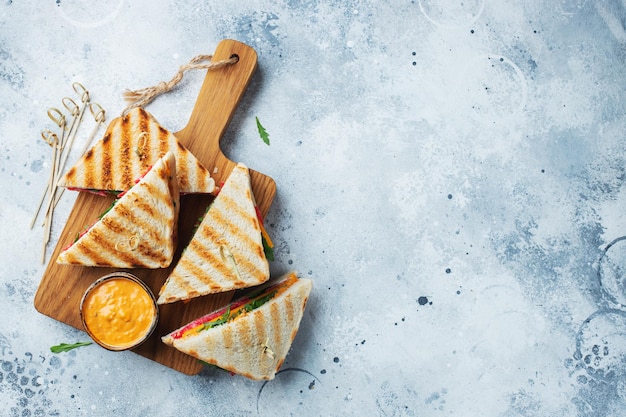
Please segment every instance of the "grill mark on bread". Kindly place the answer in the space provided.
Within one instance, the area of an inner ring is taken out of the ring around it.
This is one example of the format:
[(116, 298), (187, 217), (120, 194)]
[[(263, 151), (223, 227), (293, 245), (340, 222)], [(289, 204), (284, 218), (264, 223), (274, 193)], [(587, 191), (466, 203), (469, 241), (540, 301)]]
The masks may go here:
[(281, 329), (281, 319), (280, 315), (281, 315), (280, 309), (278, 303), (272, 303), (269, 307), (269, 312), (270, 320), (272, 324), (272, 331), (275, 339), (274, 343), (278, 346), (282, 344)]
[[(110, 132), (102, 141), (102, 146), (100, 149), (100, 177), (97, 186), (92, 188), (110, 188), (113, 186), (114, 182), (113, 176), (115, 175), (114, 171), (112, 155), (114, 155), (113, 143)], [(87, 171), (96, 171), (95, 166), (98, 158), (94, 158), (92, 161), (93, 166), (86, 166)]]
[[(256, 263), (244, 256), (241, 255), (246, 252), (240, 248), (252, 248), (258, 246), (257, 241), (248, 234), (244, 233), (243, 230), (249, 230), (246, 226), (242, 230), (238, 229), (234, 230), (230, 227), (224, 229), (224, 234), (229, 236), (227, 240), (234, 243), (228, 246), (234, 257), (239, 270), (246, 283), (254, 283), (262, 281), (262, 270), (258, 267)], [(215, 229), (214, 224), (224, 225), (230, 225), (228, 215), (221, 210), (216, 210), (213, 214), (215, 217), (215, 221), (210, 223), (203, 230), (203, 237), (208, 240), (214, 239), (219, 232)], [(261, 250), (258, 259), (264, 259), (264, 254)]]
[[(189, 158), (187, 154), (189, 152), (178, 140), (176, 143), (176, 153), (179, 160), (184, 160), (188, 162), (181, 165), (180, 171), (177, 171), (179, 183), (182, 189), (188, 188), (190, 185), (190, 179), (191, 175), (189, 167)], [(197, 164), (199, 161), (194, 158)], [(204, 183), (200, 186), (204, 187)]]
[[(169, 175), (169, 170), (166, 164), (164, 167), (165, 168), (156, 172), (157, 176), (162, 179), (165, 180), (167, 180)], [(151, 184), (146, 184), (153, 187), (155, 186)]]
[[(264, 251), (262, 245), (258, 245), (258, 243), (261, 232), (259, 221), (257, 217), (248, 215), (247, 211), (229, 195), (224, 195), (222, 201), (225, 207), (219, 211), (216, 210), (215, 215), (219, 218), (218, 222), (227, 222), (224, 224), (229, 224), (227, 221), (228, 216), (233, 214), (226, 213), (223, 211), (234, 212), (237, 217), (245, 221), (245, 224), (240, 228), (244, 230), (254, 231), (255, 234), (258, 233), (258, 237), (253, 237), (249, 234), (237, 233), (231, 229), (227, 229), (232, 232), (234, 237), (238, 238), (242, 247), (255, 250), (255, 255), (261, 259), (265, 257)], [(244, 258), (245, 263), (250, 266), (256, 265)], [(257, 269), (256, 266), (252, 269)]]
[(153, 154), (154, 149), (153, 148), (152, 143), (149, 139), (151, 132), (151, 127), (147, 126), (145, 131), (141, 131), (146, 133), (144, 136), (145, 140), (143, 140), (141, 151), (145, 155), (143, 160), (147, 161), (150, 160), (154, 160), (158, 157), (157, 156)]
[[(143, 152), (145, 156), (143, 160), (142, 161), (147, 165), (148, 165), (148, 161), (153, 160), (154, 160), (158, 157), (154, 154), (154, 150), (152, 141), (151, 141), (146, 138), (145, 142), (143, 142), (142, 152)], [(149, 136), (149, 132), (148, 134), (143, 137), (145, 137)]]
[[(200, 259), (204, 259), (217, 273), (216, 275), (227, 277), (227, 279), (231, 279), (234, 277), (231, 268), (223, 262), (219, 255), (219, 245), (221, 241), (220, 236), (216, 234), (212, 234), (207, 238), (207, 242), (197, 239), (194, 243), (193, 239), (191, 248)], [(206, 270), (201, 270), (201, 273), (196, 273), (195, 275), (198, 280), (206, 284), (210, 284), (214, 281)], [(186, 266), (193, 262), (185, 262), (182, 264)], [(207, 228), (205, 232), (211, 232), (212, 230)], [(194, 270), (198, 269), (194, 262)]]
[[(180, 271), (178, 264), (176, 269), (172, 275), (167, 280), (175, 280), (172, 282), (176, 282), (178, 287), (186, 294), (179, 298), (184, 300), (192, 297), (191, 294), (195, 291), (192, 286), (190, 282), (186, 279), (186, 276), (198, 276), (195, 274), (202, 274), (205, 272), (203, 270), (197, 267), (197, 265), (189, 263), (191, 264), (182, 266), (185, 270), (190, 272), (190, 274), (177, 273)], [(176, 301), (179, 297), (171, 296), (164, 299), (168, 302)], [(177, 293), (180, 291), (176, 291)]]
[[(197, 173), (195, 176), (198, 182), (199, 187), (203, 189), (207, 188), (207, 176), (211, 177), (210, 176), (207, 169), (202, 165), (200, 164), (199, 160), (195, 159), (195, 170)], [(187, 172), (185, 177), (189, 176), (189, 173)]]
[(119, 234), (123, 232), (125, 228), (123, 225), (118, 222), (113, 221), (111, 218), (107, 217), (101, 220), (109, 229), (112, 233)]
[[(215, 210), (212, 214), (215, 220), (208, 226), (213, 230), (215, 230), (213, 224), (225, 225), (224, 228), (224, 235), (228, 234), (229, 239), (228, 240), (237, 242), (236, 248), (242, 247), (249, 248), (256, 246), (258, 242), (248, 234), (243, 234), (244, 230), (249, 230), (244, 224), (242, 228), (235, 228), (229, 220), (230, 215), (225, 211), (230, 210), (235, 210), (235, 207), (227, 207), (221, 210)], [(252, 223), (249, 217), (246, 218), (248, 224)], [(214, 207), (217, 209), (220, 207)], [(259, 231), (259, 237), (260, 235), (260, 229)]]
[(253, 339), (255, 338), (248, 320), (239, 320), (239, 328), (235, 335), (239, 339), (239, 343), (245, 346), (249, 346), (253, 345)]
[[(142, 199), (135, 202), (135, 207), (147, 213), (148, 217), (152, 219), (157, 217), (156, 209), (154, 205), (149, 202)], [(149, 223), (147, 220), (142, 221), (139, 219), (136, 220), (139, 226), (143, 226)]]
[(293, 302), (293, 295), (290, 293), (286, 294), (285, 295), (285, 302), (286, 306), (285, 307), (286, 311), (287, 319), (288, 322), (292, 322), (294, 320), (294, 316), (295, 306)]
[[(125, 253), (119, 253), (115, 250), (114, 243), (110, 241), (109, 237), (104, 235), (104, 231), (96, 229), (87, 237), (87, 239), (91, 238), (95, 243), (95, 249), (90, 251), (92, 254), (92, 258), (97, 265), (109, 264), (111, 257), (116, 258), (129, 265), (132, 265), (132, 260)], [(105, 223), (104, 226), (108, 226)], [(89, 245), (90, 248), (93, 245)], [(94, 255), (93, 253), (97, 251)]]
[(156, 123), (142, 107), (137, 111), (128, 114), (134, 116), (134, 126), (133, 128), (134, 138), (133, 153), (134, 151), (133, 160), (136, 165), (134, 173), (147, 171), (151, 161), (155, 161), (162, 157), (165, 152), (159, 155), (153, 155), (152, 153), (151, 128), (153, 123)]
[[(166, 153), (169, 147), (169, 140), (170, 132), (161, 126), (159, 124), (157, 128), (158, 130), (159, 155), (162, 155)], [(175, 153), (181, 152), (178, 148)], [(180, 148), (180, 142), (177, 142)]]
[(263, 314), (260, 314), (258, 310), (254, 313), (255, 315), (255, 321), (254, 319), (255, 329), (256, 335), (259, 340), (264, 342), (268, 337), (266, 329), (267, 327), (265, 318)]
[(222, 198), (222, 202), (224, 206), (223, 211), (234, 212), (234, 215), (246, 221), (247, 225), (243, 225), (243, 227), (249, 227), (260, 232), (260, 228), (256, 214), (254, 217), (249, 214), (230, 194), (225, 194)]
[(199, 353), (196, 349), (190, 348), (188, 352), (189, 355), (195, 357), (195, 358), (199, 358), (200, 357)]
[(114, 233), (112, 229), (118, 229), (122, 226), (116, 217), (111, 217), (106, 219), (106, 223), (103, 219), (103, 227), (110, 232), (107, 237), (101, 236), (97, 241), (103, 255), (108, 255), (111, 257), (117, 258), (127, 265), (132, 267), (134, 265), (143, 263), (138, 255), (135, 251), (124, 252), (115, 246), (118, 245), (125, 239), (129, 239), (131, 236), (120, 236), (119, 233)]
[(229, 350), (229, 349), (233, 347), (233, 334), (232, 330), (230, 328), (223, 330), (223, 341), (225, 349)]
[[(98, 251), (91, 248), (83, 242), (81, 243), (76, 243), (76, 245), (80, 245), (77, 248), (82, 255), (93, 262), (97, 265), (105, 263), (107, 261), (101, 255)], [(78, 255), (73, 259), (78, 260)], [(73, 262), (76, 263), (78, 262)]]
[(122, 119), (120, 134), (122, 138), (122, 142), (119, 146), (118, 151), (118, 167), (116, 170), (119, 174), (121, 182), (125, 190), (129, 189), (133, 184), (134, 180), (133, 170), (133, 166), (130, 153), (132, 152), (131, 148), (134, 142), (132, 132), (132, 122), (129, 114)]
[(142, 107), (138, 113), (137, 121), (139, 129), (138, 129), (140, 134), (144, 132), (149, 132), (149, 123), (147, 123), (152, 121), (149, 117), (145, 110)]
[(151, 164), (165, 154), (165, 151), (161, 154), (153, 153), (153, 145), (159, 145), (157, 144), (153, 144), (153, 125), (157, 122), (141, 107), (137, 112), (128, 114), (133, 114), (135, 121), (134, 133), (136, 142), (134, 149), (135, 154), (133, 159), (136, 166), (135, 170), (146, 171)]
[[(213, 292), (218, 292), (222, 290), (224, 288), (220, 285), (216, 284), (210, 284), (209, 287)], [(195, 293), (197, 294), (197, 292), (198, 291), (191, 291), (190, 294)], [(198, 294), (198, 295), (202, 295), (200, 294)]]
[(189, 292), (190, 298), (193, 297), (201, 295), (202, 294), (197, 293), (197, 291), (193, 290)]
[[(304, 312), (308, 299), (308, 297), (305, 292), (304, 294), (300, 294), (302, 298), (302, 302), (300, 306), (299, 307), (299, 311), (300, 311)], [(296, 336), (298, 329), (299, 326), (296, 326), (293, 330), (291, 336), (292, 343)], [(294, 310), (295, 308), (295, 302), (298, 300), (294, 300)], [(301, 293), (305, 291), (304, 290), (300, 290)]]
[[(199, 239), (194, 239), (185, 250), (186, 256), (182, 257), (174, 270), (172, 276), (168, 280), (173, 280), (177, 285), (185, 294), (182, 299), (190, 298), (204, 294), (208, 287), (213, 293), (223, 289), (222, 285), (211, 278), (220, 274), (215, 273), (216, 265), (220, 265), (220, 260), (214, 250), (202, 244)], [(196, 261), (196, 258), (202, 259), (206, 261), (203, 266)], [(222, 270), (221, 273), (230, 272)], [(196, 281), (192, 283), (192, 279)]]
[[(94, 154), (93, 150), (89, 150), (85, 155), (85, 182), (86, 188), (94, 188), (95, 181), (94, 176), (96, 171), (93, 169), (94, 159), (93, 154)], [(74, 168), (71, 169), (74, 170)]]
[(63, 183), (68, 182), (66, 183), (70, 183), (73, 181), (76, 174), (76, 168), (73, 166), (66, 172), (65, 177), (66, 181), (60, 181)]
[[(137, 107), (137, 110), (134, 112), (141, 118), (146, 119), (150, 118), (146, 110), (142, 107)], [(129, 114), (133, 114), (132, 110)]]
[[(149, 244), (140, 241), (137, 252), (141, 255), (142, 258), (146, 258), (151, 260), (155, 262), (159, 265), (163, 267), (167, 262), (167, 258), (162, 251), (156, 250), (152, 248)], [(144, 262), (137, 258), (137, 265), (142, 265)]]

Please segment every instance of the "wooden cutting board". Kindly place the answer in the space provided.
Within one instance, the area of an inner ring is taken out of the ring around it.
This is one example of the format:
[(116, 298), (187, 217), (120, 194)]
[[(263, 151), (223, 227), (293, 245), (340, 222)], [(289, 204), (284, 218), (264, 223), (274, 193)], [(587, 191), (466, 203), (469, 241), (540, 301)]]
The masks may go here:
[[(177, 262), (183, 249), (191, 239), (195, 220), (202, 215), (213, 198), (207, 195), (181, 195), (178, 250), (170, 267), (166, 269), (122, 269), (57, 265), (56, 259), (62, 249), (73, 241), (75, 235), (81, 231), (111, 204), (112, 199), (80, 192), (42, 278), (34, 299), (35, 308), (41, 313), (74, 327), (83, 330), (79, 312), (79, 306), (83, 293), (91, 283), (101, 276), (117, 271), (127, 271), (142, 279), (156, 295)], [(236, 163), (226, 158), (220, 148), (220, 140), (231, 119), (236, 108), (246, 89), (257, 66), (257, 56), (255, 51), (247, 45), (231, 40), (224, 40), (219, 43), (212, 59), (218, 61), (238, 55), (238, 63), (218, 69), (208, 70), (188, 123), (176, 136), (210, 171), (217, 185), (225, 181)], [(161, 343), (161, 337), (200, 316), (227, 304), (233, 296), (233, 292), (195, 298), (187, 303), (181, 302), (160, 306), (158, 326), (150, 339), (133, 351), (139, 354), (185, 374), (197, 374), (202, 368), (202, 363)], [(263, 216), (267, 214), (276, 191), (276, 186), (273, 179), (251, 169), (252, 186), (256, 201)], [(255, 161), (240, 161), (250, 167)]]

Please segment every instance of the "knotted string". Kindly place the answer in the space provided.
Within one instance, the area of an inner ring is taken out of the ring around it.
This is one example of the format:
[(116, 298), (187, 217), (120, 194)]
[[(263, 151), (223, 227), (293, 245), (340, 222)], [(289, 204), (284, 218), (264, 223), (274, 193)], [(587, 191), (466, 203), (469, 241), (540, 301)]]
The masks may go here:
[(126, 115), (131, 109), (144, 106), (151, 102), (157, 96), (171, 90), (182, 80), (185, 71), (195, 69), (205, 69), (209, 70), (218, 69), (238, 62), (238, 56), (234, 55), (227, 59), (219, 61), (212, 61), (213, 55), (198, 55), (192, 59), (188, 64), (182, 65), (176, 75), (168, 82), (162, 81), (154, 86), (136, 90), (128, 90), (122, 95), (129, 104), (121, 115)]

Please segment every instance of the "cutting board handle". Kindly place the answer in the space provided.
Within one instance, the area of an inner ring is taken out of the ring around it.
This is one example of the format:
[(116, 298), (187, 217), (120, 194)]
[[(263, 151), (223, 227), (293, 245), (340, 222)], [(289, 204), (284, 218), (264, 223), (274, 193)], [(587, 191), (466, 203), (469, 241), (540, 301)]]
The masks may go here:
[(206, 149), (207, 146), (216, 147), (216, 152), (204, 152), (215, 156), (215, 161), (202, 161), (207, 167), (228, 168), (224, 166), (228, 161), (220, 149), (219, 143), (257, 67), (257, 54), (252, 48), (238, 41), (228, 39), (220, 42), (213, 55), (213, 62), (229, 59), (233, 56), (238, 56), (238, 61), (234, 64), (215, 69), (208, 70), (190, 117), (186, 126), (180, 131), (175, 134), (193, 152), (198, 148)]
[[(215, 62), (228, 59), (235, 55), (239, 58), (235, 64), (208, 70), (187, 125), (180, 131), (174, 134), (194, 153), (202, 148), (202, 155), (209, 155), (208, 159), (202, 159), (201, 162), (210, 170), (213, 177), (218, 185), (225, 182), (236, 162), (229, 160), (221, 150), (220, 141), (257, 67), (257, 54), (251, 47), (235, 40), (223, 40), (217, 46), (213, 56)], [(272, 177), (261, 174), (250, 167), (252, 186), (256, 201), (262, 216), (266, 215), (276, 192), (276, 185)]]

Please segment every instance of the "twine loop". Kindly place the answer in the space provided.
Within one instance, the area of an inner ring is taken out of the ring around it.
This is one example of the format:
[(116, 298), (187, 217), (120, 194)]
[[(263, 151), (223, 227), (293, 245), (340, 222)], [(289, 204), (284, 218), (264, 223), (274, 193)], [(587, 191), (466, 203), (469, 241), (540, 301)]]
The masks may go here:
[(184, 73), (189, 70), (196, 69), (205, 69), (210, 70), (219, 69), (229, 65), (235, 64), (240, 59), (236, 54), (227, 59), (217, 61), (213, 61), (213, 55), (199, 55), (192, 58), (189, 63), (181, 66), (178, 71), (172, 79), (168, 81), (160, 81), (157, 85), (136, 90), (127, 90), (123, 95), (124, 99), (129, 103), (125, 110), (123, 111), (122, 116), (126, 115), (131, 109), (138, 107), (143, 107), (152, 101), (159, 95), (167, 92), (173, 89), (183, 78)]

